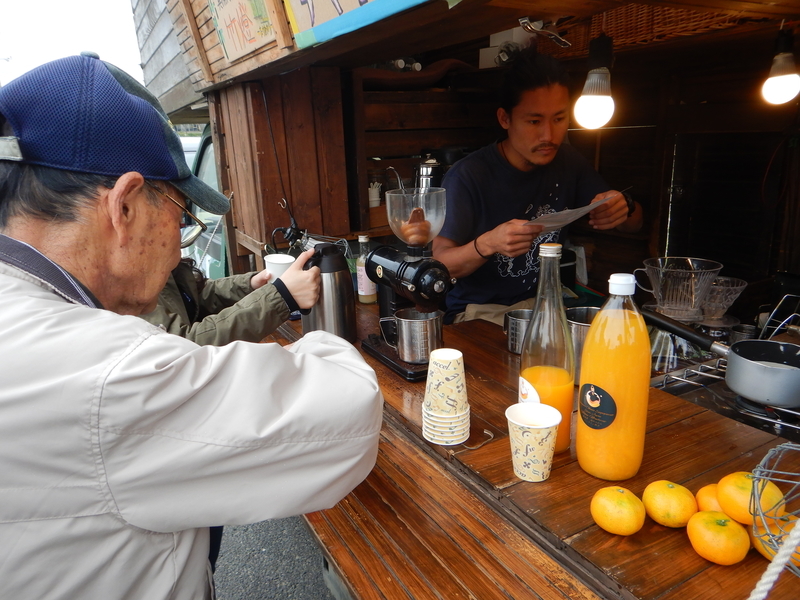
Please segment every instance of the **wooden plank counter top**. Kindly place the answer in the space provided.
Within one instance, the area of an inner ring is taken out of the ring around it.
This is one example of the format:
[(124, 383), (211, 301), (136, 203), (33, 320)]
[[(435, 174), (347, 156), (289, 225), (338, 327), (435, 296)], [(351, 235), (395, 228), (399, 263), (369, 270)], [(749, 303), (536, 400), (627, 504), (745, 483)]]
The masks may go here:
[[(745, 600), (769, 563), (753, 550), (740, 564), (724, 567), (708, 562), (693, 551), (684, 529), (668, 529), (647, 518), (642, 531), (627, 537), (611, 535), (594, 525), (588, 507), (595, 490), (611, 484), (581, 471), (573, 450), (556, 455), (550, 478), (542, 483), (524, 482), (514, 477), (504, 409), (516, 401), (519, 357), (508, 352), (502, 328), (483, 320), (444, 327), (443, 344), (463, 351), (471, 413), (471, 436), (465, 444), (449, 447), (428, 443), (421, 436), (421, 409), (425, 382), (408, 382), (372, 357), (364, 356), (377, 373), (385, 398), (385, 424), (376, 468), (364, 483), (333, 509), (306, 516), (326, 555), (356, 598), (592, 598), (683, 600), (707, 598)], [(640, 496), (650, 481), (667, 479), (684, 485), (694, 492), (733, 471), (753, 469), (770, 449), (785, 440), (719, 415), (651, 387), (644, 462), (637, 476), (619, 484)], [(795, 600), (800, 597), (800, 579), (785, 569), (770, 593), (770, 600)], [(359, 340), (377, 331), (377, 319), (372, 310), (359, 307)], [(800, 456), (794, 469), (800, 473)]]

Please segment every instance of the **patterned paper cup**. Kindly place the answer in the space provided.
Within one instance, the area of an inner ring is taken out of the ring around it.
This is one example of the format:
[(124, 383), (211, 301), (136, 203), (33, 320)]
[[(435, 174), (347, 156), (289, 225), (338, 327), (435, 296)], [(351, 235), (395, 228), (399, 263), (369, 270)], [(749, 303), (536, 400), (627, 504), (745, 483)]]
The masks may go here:
[(466, 432), (459, 436), (443, 436), (431, 433), (430, 433), (423, 428), (423, 438), (438, 445), (457, 445), (463, 443), (469, 439), (469, 428), (467, 428)]
[(467, 422), (461, 425), (433, 425), (423, 422), (422, 425), (422, 429), (433, 434), (446, 435), (460, 435), (466, 431), (469, 431), (469, 420)]
[(461, 425), (470, 421), (470, 411), (468, 410), (464, 413), (458, 415), (448, 416), (443, 416), (436, 413), (429, 413), (423, 406), (423, 421), (435, 425)]
[(430, 352), (429, 367), (423, 406), (430, 414), (446, 416), (460, 415), (469, 409), (464, 371), (463, 356), (459, 350), (448, 348), (440, 348)]
[(538, 482), (546, 480), (550, 475), (557, 431), (562, 416), (558, 410), (545, 404), (525, 402), (512, 405), (505, 412), (508, 422), (512, 459), (515, 475), (525, 481)]

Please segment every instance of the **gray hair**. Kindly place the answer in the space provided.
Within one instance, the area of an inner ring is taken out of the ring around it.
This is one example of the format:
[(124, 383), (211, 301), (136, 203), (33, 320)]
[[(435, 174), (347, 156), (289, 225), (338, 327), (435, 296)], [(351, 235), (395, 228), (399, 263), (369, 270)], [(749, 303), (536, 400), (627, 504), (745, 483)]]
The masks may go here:
[[(91, 207), (100, 196), (100, 186), (110, 189), (115, 185), (116, 177), (58, 169), (12, 161), (0, 161), (0, 230), (7, 227), (9, 219), (16, 216), (27, 216), (39, 219), (58, 222), (72, 222), (77, 221), (82, 210)], [(13, 128), (0, 114), (0, 135), (13, 136)], [(158, 206), (159, 200), (156, 191), (146, 188), (145, 193), (151, 203)]]

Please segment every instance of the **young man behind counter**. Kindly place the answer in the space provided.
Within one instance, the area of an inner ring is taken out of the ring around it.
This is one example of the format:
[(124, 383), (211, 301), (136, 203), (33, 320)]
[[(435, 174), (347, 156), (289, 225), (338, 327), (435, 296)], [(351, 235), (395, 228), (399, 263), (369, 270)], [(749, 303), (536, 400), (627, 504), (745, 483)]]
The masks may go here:
[(0, 344), (2, 391), (0, 398), (0, 460), (3, 470), (0, 510), (0, 598), (105, 600), (144, 598), (206, 600), (214, 596), (209, 559), (209, 526), (249, 523), (330, 508), (361, 482), (374, 466), (382, 417), (382, 397), (374, 372), (350, 343), (325, 332), (311, 332), (287, 349), (279, 345), (234, 342), (222, 347), (200, 346), (135, 317), (151, 306), (180, 258), (180, 226), (188, 199), (209, 212), (222, 215), (230, 207), (226, 198), (191, 175), (177, 137), (154, 97), (130, 76), (92, 55), (64, 58), (38, 67), (0, 88)]
[(447, 208), (444, 226), (433, 242), (433, 256), (446, 266), (457, 282), (447, 298), (446, 323), (482, 318), (502, 324), (503, 313), (514, 308), (531, 308), (536, 294), (539, 267), (538, 248), (543, 242), (559, 242), (562, 231), (558, 230), (540, 235), (543, 227), (529, 222), (545, 214), (588, 205), (612, 195), (612, 199), (589, 213), (589, 225), (599, 230), (637, 231), (642, 226), (642, 208), (629, 197), (610, 188), (581, 155), (565, 141), (569, 123), (570, 103), (567, 74), (557, 61), (532, 47), (518, 53), (504, 79), (497, 118), (508, 137), (475, 152), (457, 162), (446, 173), (442, 185), (447, 191)]

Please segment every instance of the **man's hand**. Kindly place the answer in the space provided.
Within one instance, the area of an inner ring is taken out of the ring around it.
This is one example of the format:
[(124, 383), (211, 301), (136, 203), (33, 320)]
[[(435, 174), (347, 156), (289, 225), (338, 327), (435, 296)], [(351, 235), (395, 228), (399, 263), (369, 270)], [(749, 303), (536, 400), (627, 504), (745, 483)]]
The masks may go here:
[(612, 199), (595, 209), (589, 213), (589, 223), (593, 228), (603, 230), (611, 229), (620, 225), (626, 221), (628, 217), (628, 206), (623, 194), (615, 190), (611, 190), (599, 194), (592, 199), (591, 204), (604, 199), (611, 195)]
[(313, 307), (316, 303), (319, 297), (320, 291), (320, 271), (319, 267), (315, 266), (303, 271), (303, 267), (307, 261), (314, 253), (314, 249), (312, 248), (300, 254), (300, 255), (279, 278), (284, 284), (294, 299), (298, 306), (302, 309), (307, 309)]
[(497, 253), (514, 258), (529, 251), (533, 242), (543, 230), (544, 226), (532, 224), (530, 221), (514, 219), (501, 224), (478, 237), (478, 248), (485, 257)]
[(614, 228), (624, 232), (635, 232), (642, 228), (643, 220), (643, 214), (642, 207), (634, 201), (634, 212), (629, 216), (628, 211), (628, 206), (623, 194), (615, 190), (611, 190), (597, 195), (591, 202), (593, 203), (613, 195), (612, 199), (589, 213), (589, 224), (594, 228), (600, 230), (606, 230)]
[(478, 238), (460, 246), (450, 239), (438, 235), (433, 241), (433, 256), (446, 266), (451, 276), (455, 278), (460, 278), (471, 274), (486, 263), (486, 259), (479, 256), (478, 252), (485, 257), (490, 258), (495, 252), (511, 257), (515, 257), (526, 253), (530, 248), (535, 238), (541, 233), (543, 226), (531, 224), (529, 221), (516, 219), (501, 224), (495, 228), (478, 236)]

